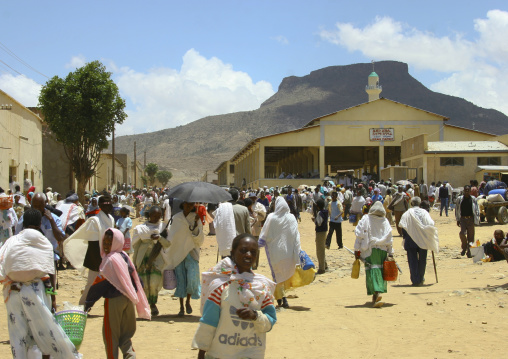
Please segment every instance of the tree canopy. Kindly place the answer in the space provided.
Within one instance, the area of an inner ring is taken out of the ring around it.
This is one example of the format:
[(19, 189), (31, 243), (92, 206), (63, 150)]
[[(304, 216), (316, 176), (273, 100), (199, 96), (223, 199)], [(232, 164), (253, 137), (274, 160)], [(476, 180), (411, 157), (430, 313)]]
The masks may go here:
[(150, 185), (153, 185), (155, 182), (155, 175), (157, 174), (158, 170), (158, 165), (154, 163), (148, 163), (145, 168), (144, 171), (149, 179)]
[(162, 187), (166, 187), (166, 185), (172, 177), (173, 176), (171, 172), (163, 170), (162, 171), (158, 171), (155, 176), (160, 183), (161, 183)]
[(93, 176), (100, 158), (100, 153), (108, 147), (108, 138), (111, 134), (115, 124), (121, 124), (127, 116), (124, 111), (125, 102), (120, 96), (117, 86), (111, 78), (111, 73), (106, 71), (105, 66), (98, 61), (94, 61), (69, 73), (65, 79), (55, 76), (44, 85), (39, 96), (39, 105), (45, 121), (58, 142), (62, 144), (78, 183), (78, 195), (83, 201), (86, 182)]

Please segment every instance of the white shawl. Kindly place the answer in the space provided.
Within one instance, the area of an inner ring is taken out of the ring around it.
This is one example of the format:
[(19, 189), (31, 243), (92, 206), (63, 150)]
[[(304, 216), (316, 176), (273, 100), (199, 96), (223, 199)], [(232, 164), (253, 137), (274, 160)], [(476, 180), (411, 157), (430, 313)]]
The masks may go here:
[(195, 250), (198, 252), (204, 241), (204, 237), (201, 220), (199, 222), (193, 234), (189, 227), (194, 225), (195, 212), (191, 212), (185, 218), (183, 211), (173, 216), (173, 222), (168, 232), (168, 239), (171, 243), (171, 245), (166, 251), (165, 255), (167, 266), (166, 264), (166, 269), (173, 269), (181, 263), (191, 251)]
[(109, 228), (115, 228), (115, 223), (113, 217), (110, 215), (106, 215), (102, 210), (95, 216), (90, 218), (82, 225), (69, 237), (63, 242), (64, 252), (67, 259), (76, 269), (80, 270), (84, 269), (83, 265), (88, 246), (88, 241), (99, 241), (102, 237), (105, 231)]
[[(372, 253), (372, 248), (377, 248), (385, 251), (391, 254), (393, 250), (392, 249), (393, 240), (392, 233), (392, 229), (388, 220), (384, 217), (370, 213), (362, 217), (355, 230), (356, 239), (354, 247), (356, 251), (361, 251), (361, 258), (368, 258)], [(379, 201), (374, 204), (379, 204), (383, 207)]]
[(10, 237), (0, 249), (0, 278), (5, 279), (11, 272), (42, 272), (46, 274), (55, 274), (55, 269), (53, 255), (53, 246), (45, 236), (37, 230), (31, 229), (25, 229), (17, 235)]
[(403, 214), (399, 223), (399, 227), (404, 228), (411, 238), (420, 248), (424, 249), (431, 250), (437, 253), (439, 250), (439, 241), (437, 228), (434, 226), (434, 222), (431, 218), (429, 213), (425, 209), (419, 208), (411, 208)]
[(81, 215), (84, 213), (79, 206), (73, 203), (63, 203), (55, 208), (63, 212), (60, 218), (62, 223), (62, 227), (65, 232), (67, 226), (74, 223), (80, 219), (85, 217)]
[(219, 254), (222, 256), (229, 256), (231, 253), (232, 244), (233, 240), (236, 236), (236, 230), (235, 221), (232, 204), (228, 202), (224, 203), (219, 203), (219, 207), (214, 213), (215, 217), (213, 221), (216, 233), (216, 238), (218, 245)]
[(276, 200), (275, 205), (275, 211), (268, 216), (259, 237), (259, 242), (261, 247), (266, 246), (266, 250), (274, 281), (280, 283), (285, 281), (293, 276), (296, 266), (300, 263), (299, 256), (301, 250), (300, 243), (300, 235), (298, 229), (298, 225), (295, 216), (291, 213), (288, 205), (284, 198), (279, 196)]

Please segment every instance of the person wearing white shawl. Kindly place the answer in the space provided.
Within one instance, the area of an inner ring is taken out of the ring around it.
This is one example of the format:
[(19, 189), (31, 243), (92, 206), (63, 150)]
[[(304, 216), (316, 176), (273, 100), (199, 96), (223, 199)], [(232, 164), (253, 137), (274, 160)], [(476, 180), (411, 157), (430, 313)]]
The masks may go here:
[(79, 305), (84, 305), (89, 290), (95, 279), (99, 274), (99, 269), (102, 259), (100, 252), (99, 240), (103, 237), (104, 232), (109, 228), (114, 228), (115, 223), (113, 218), (110, 214), (112, 210), (111, 199), (110, 195), (102, 195), (99, 199), (100, 212), (95, 216), (90, 218), (84, 223), (69, 237), (65, 240), (63, 246), (66, 258), (76, 270), (84, 271), (86, 267), (89, 269), (87, 283), (79, 301)]
[(374, 307), (379, 307), (384, 304), (381, 300), (379, 293), (387, 293), (387, 283), (383, 278), (383, 263), (388, 257), (393, 257), (393, 245), (392, 229), (388, 221), (385, 216), (386, 214), (382, 203), (378, 201), (371, 206), (368, 214), (362, 217), (355, 229), (356, 240), (354, 245), (356, 258), (363, 258), (365, 262), (366, 284), (368, 295), (373, 295), (373, 301)]
[[(183, 210), (173, 216), (173, 222), (168, 232), (168, 239), (171, 245), (166, 254), (167, 261), (167, 265), (166, 269), (174, 269), (177, 282), (177, 286), (173, 295), (179, 298), (180, 302), (180, 307), (179, 316), (192, 313), (192, 308), (190, 303), (190, 299), (199, 299), (201, 292), (199, 265), (200, 248), (204, 241), (203, 226), (195, 207), (195, 203), (191, 202), (183, 202), (181, 206)], [(184, 310), (184, 298), (186, 298), (185, 311)]]
[(162, 288), (163, 280), (162, 275), (166, 262), (162, 251), (170, 246), (170, 241), (161, 235), (165, 227), (164, 223), (160, 220), (162, 216), (162, 211), (160, 207), (156, 206), (152, 206), (148, 212), (149, 220), (135, 227), (132, 236), (132, 247), (134, 250), (133, 261), (139, 276), (144, 284), (144, 290), (150, 306), (152, 317), (160, 314), (156, 305), (158, 299), (158, 293)]
[(410, 276), (413, 286), (420, 286), (424, 284), (424, 279), (426, 266), (427, 250), (431, 250), (437, 253), (439, 250), (439, 241), (437, 229), (434, 225), (434, 221), (432, 220), (428, 211), (423, 208), (418, 207), (422, 203), (420, 197), (412, 197), (411, 202), (412, 207), (402, 215), (399, 225), (402, 229), (403, 237), (403, 247), (407, 252), (407, 256), (410, 272)]
[(248, 358), (264, 358), (266, 349), (266, 333), (271, 330), (277, 319), (272, 295), (275, 284), (264, 276), (253, 272), (251, 268), (255, 261), (258, 250), (257, 240), (250, 234), (245, 233), (235, 237), (232, 246), (231, 258), (227, 257), (219, 262), (207, 272), (202, 273), (201, 319), (192, 343), (192, 347), (199, 350), (198, 358), (218, 358), (225, 359)]
[(236, 233), (235, 220), (233, 212), (233, 205), (229, 202), (224, 203), (219, 203), (218, 209), (213, 213), (214, 217), (213, 223), (215, 228), (216, 238), (218, 245), (219, 255), (223, 258), (230, 255), (231, 251), (232, 241), (236, 237)]
[(78, 352), (63, 330), (54, 319), (50, 309), (56, 307), (46, 289), (44, 282), (48, 282), (48, 287), (50, 287), (48, 274), (54, 276), (53, 246), (45, 236), (39, 231), (42, 215), (37, 209), (28, 209), (24, 215), (24, 229), (7, 241), (0, 250), (0, 281), (4, 285), (3, 292), (6, 305), (11, 350), (14, 358), (21, 359), (34, 358), (37, 352), (40, 359), (41, 351), (44, 358), (63, 359), (78, 358)]
[(259, 247), (265, 247), (266, 252), (273, 279), (278, 284), (274, 293), (279, 305), (288, 306), (285, 291), (291, 289), (290, 280), (295, 273), (297, 265), (300, 263), (299, 255), (301, 250), (300, 245), (300, 235), (298, 229), (298, 225), (295, 216), (290, 213), (290, 209), (286, 201), (283, 197), (277, 197), (276, 200), (274, 212), (268, 215), (259, 237)]

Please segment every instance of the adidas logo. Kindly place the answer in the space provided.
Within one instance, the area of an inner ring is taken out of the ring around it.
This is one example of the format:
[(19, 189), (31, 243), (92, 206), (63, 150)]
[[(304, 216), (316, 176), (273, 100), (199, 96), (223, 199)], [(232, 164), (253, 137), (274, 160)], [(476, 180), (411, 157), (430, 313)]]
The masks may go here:
[(252, 322), (253, 321), (246, 321), (238, 317), (237, 313), (236, 315), (237, 308), (230, 306), (230, 313), (232, 320), (233, 323), (237, 328), (240, 324), (243, 331), (249, 327), (251, 328), (255, 326), (254, 325)]

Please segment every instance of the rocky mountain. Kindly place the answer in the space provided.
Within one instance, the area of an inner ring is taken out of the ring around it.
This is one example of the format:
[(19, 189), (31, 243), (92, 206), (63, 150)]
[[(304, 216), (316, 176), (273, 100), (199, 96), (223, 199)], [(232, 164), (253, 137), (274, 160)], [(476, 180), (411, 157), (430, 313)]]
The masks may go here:
[[(342, 66), (333, 66), (317, 70), (303, 77), (292, 76), (283, 79), (276, 93), (262, 104), (258, 110), (206, 117), (185, 125), (150, 133), (118, 137), (115, 142), (116, 152), (132, 154), (134, 141), (137, 141), (137, 158), (143, 160), (143, 152), (146, 151), (147, 162), (155, 162), (162, 168), (172, 171), (174, 176), (170, 184), (199, 179), (206, 171), (213, 171), (221, 162), (230, 158), (251, 139), (262, 136), (286, 131), (301, 127), (315, 118), (366, 102), (368, 97), (365, 91), (368, 76), (372, 71), (372, 65), (368, 63)], [(383, 90), (380, 96), (405, 104), (449, 117), (449, 124), (470, 128), (475, 124), (475, 129), (495, 134), (502, 134), (506, 133), (507, 116), (496, 110), (481, 108), (463, 99), (434, 92), (425, 87), (408, 73), (408, 64), (389, 60), (375, 63), (375, 70), (379, 77)]]

